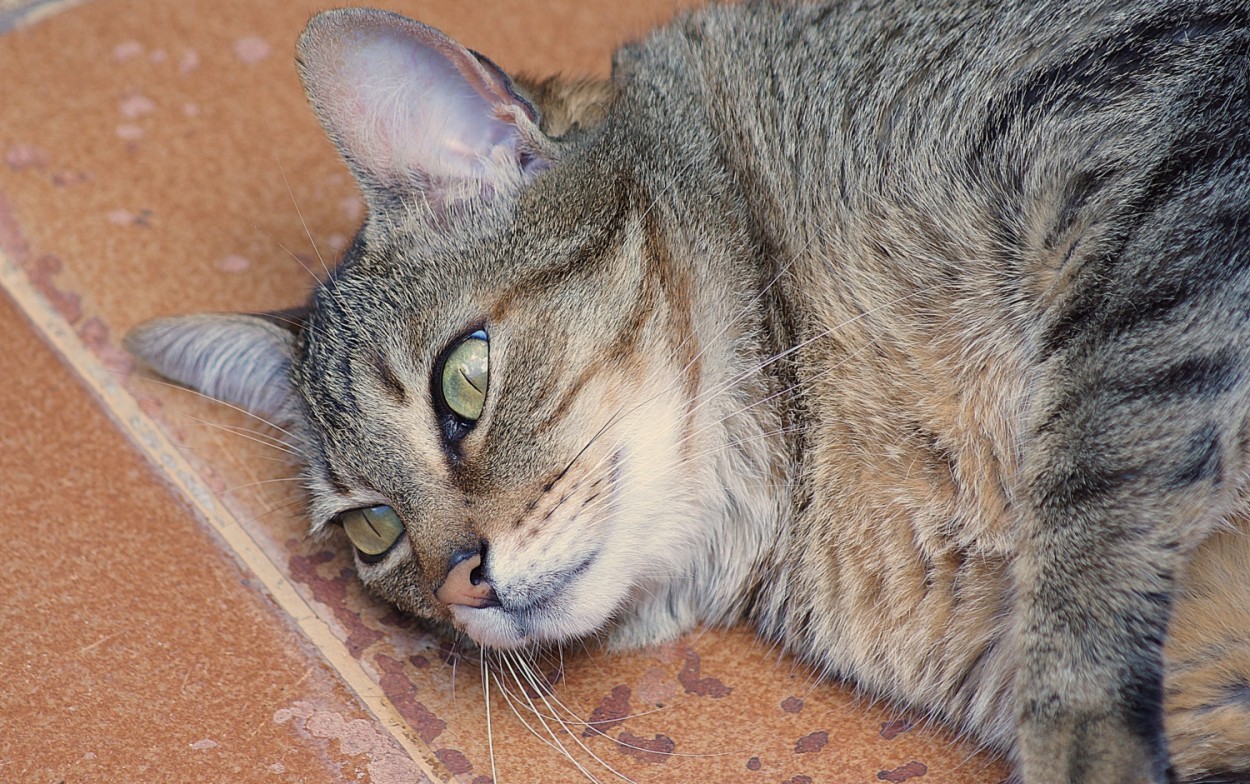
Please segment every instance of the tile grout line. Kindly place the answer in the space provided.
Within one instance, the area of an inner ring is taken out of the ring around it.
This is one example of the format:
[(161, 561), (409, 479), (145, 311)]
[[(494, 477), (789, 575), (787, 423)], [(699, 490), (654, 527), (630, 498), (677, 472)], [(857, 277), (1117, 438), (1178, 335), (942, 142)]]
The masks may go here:
[(140, 408), (133, 397), (83, 345), (76, 334), (32, 286), (21, 269), (7, 253), (0, 251), (0, 287), (8, 294), (43, 338), (97, 397), (106, 413), (132, 442), (164, 480), (208, 523), (246, 570), (256, 577), (279, 607), (369, 711), (379, 721), (432, 782), (444, 781), (429, 762), (435, 755), (425, 743), (413, 736), (411, 727), (330, 628), (296, 590), (235, 517), (218, 500), (164, 432)]

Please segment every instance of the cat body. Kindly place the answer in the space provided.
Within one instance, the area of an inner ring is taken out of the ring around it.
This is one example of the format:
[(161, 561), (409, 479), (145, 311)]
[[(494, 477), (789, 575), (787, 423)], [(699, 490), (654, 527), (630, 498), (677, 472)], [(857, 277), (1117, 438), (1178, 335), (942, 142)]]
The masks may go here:
[(945, 720), (1017, 758), (1024, 782), (1241, 780), (1250, 775), (1250, 554), (1245, 538), (1250, 269), (1250, 10), (1234, 3), (877, 3), (725, 6), (690, 14), (617, 53), (610, 83), (517, 82), (432, 29), (382, 12), (334, 11), (313, 20), (298, 49), (309, 99), (364, 190), (370, 217), (305, 314), (161, 319), (133, 334), (130, 345), (164, 374), (292, 424), (306, 459), (313, 529), (343, 524), (367, 586), (411, 613), (455, 627), (485, 646), (516, 647), (602, 634), (623, 647), (665, 640), (698, 624), (750, 621), (823, 672)]

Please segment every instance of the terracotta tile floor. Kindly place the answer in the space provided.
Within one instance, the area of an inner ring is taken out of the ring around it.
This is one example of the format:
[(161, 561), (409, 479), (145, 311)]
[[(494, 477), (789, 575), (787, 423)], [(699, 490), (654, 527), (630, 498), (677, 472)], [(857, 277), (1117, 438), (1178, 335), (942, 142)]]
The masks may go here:
[[(341, 249), (362, 211), (351, 182), (305, 106), (289, 52), (316, 0), (97, 0), (74, 2), (0, 0), (0, 283), (7, 295), (0, 301), (0, 500), (6, 532), (0, 543), (0, 782), (188, 782), (562, 782), (584, 779), (556, 750), (529, 705), (513, 714), (508, 698), (597, 725), (554, 731), (596, 778), (662, 782), (999, 782), (1006, 770), (940, 730), (914, 726), (907, 715), (858, 700), (755, 641), (747, 630), (707, 631), (656, 650), (623, 655), (584, 650), (537, 664), (542, 687), (527, 696), (491, 688), (493, 766), (478, 664), (361, 594), (340, 543), (305, 540), (290, 467), (268, 431), (235, 412), (134, 373), (119, 344), (127, 328), (154, 315), (205, 310), (275, 309), (302, 299), (322, 263)], [(401, 2), (390, 5), (437, 25), (511, 70), (604, 73), (612, 46), (672, 14), (673, 0)]]

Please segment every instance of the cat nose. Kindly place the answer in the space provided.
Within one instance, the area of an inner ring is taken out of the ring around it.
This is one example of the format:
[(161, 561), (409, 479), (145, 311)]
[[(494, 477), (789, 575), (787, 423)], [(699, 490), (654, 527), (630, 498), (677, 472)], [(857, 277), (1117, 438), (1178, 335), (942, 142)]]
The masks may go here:
[(486, 575), (486, 543), (482, 542), (477, 550), (465, 550), (454, 553), (450, 560), (448, 572), (443, 582), (435, 592), (436, 599), (449, 606), (457, 605), (478, 608), (499, 607), (500, 603), (494, 589)]

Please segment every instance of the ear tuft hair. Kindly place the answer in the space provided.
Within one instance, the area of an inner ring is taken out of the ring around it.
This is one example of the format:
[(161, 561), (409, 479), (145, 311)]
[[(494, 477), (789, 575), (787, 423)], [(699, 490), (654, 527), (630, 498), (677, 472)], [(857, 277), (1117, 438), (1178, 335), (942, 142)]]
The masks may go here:
[(292, 315), (295, 311), (278, 314), (282, 322), (272, 316), (239, 314), (203, 314), (155, 319), (137, 327), (125, 337), (125, 347), (162, 375), (181, 384), (260, 416), (290, 423), (295, 414), (293, 390), (289, 375), (299, 321)]

